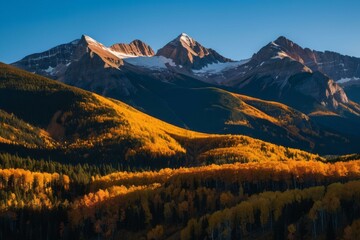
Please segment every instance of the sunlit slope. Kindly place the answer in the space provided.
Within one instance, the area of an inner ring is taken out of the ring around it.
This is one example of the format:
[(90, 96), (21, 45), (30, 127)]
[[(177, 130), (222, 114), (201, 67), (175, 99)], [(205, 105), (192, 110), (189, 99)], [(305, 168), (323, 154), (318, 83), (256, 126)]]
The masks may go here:
[[(68, 149), (89, 148), (103, 146), (120, 145), (124, 148), (122, 152), (126, 157), (144, 151), (161, 156), (172, 156), (185, 151), (174, 139), (168, 136), (159, 128), (160, 122), (150, 117), (137, 111), (121, 102), (116, 103), (92, 93), (81, 90), (5, 65), (0, 64), (0, 108), (7, 114), (11, 114), (26, 122), (42, 129), (62, 146)], [(34, 130), (34, 138), (38, 137)], [(170, 129), (172, 125), (165, 125)], [(19, 138), (17, 142), (23, 142)], [(180, 129), (172, 132), (182, 131)]]
[[(168, 160), (176, 161), (176, 166), (226, 161), (229, 151), (237, 158), (231, 157), (231, 161), (251, 161), (255, 160), (260, 161), (268, 159), (279, 160), (298, 158), (312, 158), (317, 156), (302, 151), (290, 149), (243, 136), (204, 134), (183, 129), (164, 122), (141, 112), (119, 101), (110, 99), (72, 87), (2, 64), (0, 64), (0, 109), (34, 126), (34, 138), (39, 138), (39, 131), (44, 133), (57, 148), (65, 150), (74, 154), (78, 153), (79, 160), (94, 157), (114, 161), (118, 160), (126, 163), (140, 161), (144, 167), (152, 164), (151, 160), (155, 158), (157, 163), (162, 161), (166, 165), (175, 165)], [(253, 107), (245, 106), (249, 114), (257, 114), (267, 118), (263, 113), (253, 113)], [(50, 148), (43, 144), (37, 144), (39, 148)], [(23, 141), (18, 137), (18, 144)], [(269, 117), (268, 121), (275, 121)]]
[[(107, 99), (97, 95), (96, 96), (103, 104), (116, 110), (119, 115), (124, 115), (129, 123), (129, 129), (135, 138), (141, 139), (144, 144), (141, 149), (145, 150), (154, 154), (165, 153), (171, 149), (182, 151), (187, 154), (187, 159), (194, 163), (206, 161), (207, 156), (229, 162), (238, 161), (257, 161), (289, 159), (295, 158), (304, 159), (314, 158), (316, 155), (309, 154), (300, 150), (287, 148), (266, 142), (246, 136), (234, 135), (206, 134), (187, 130), (177, 127), (147, 115), (119, 101)], [(121, 134), (121, 131), (116, 133)]]
[(30, 148), (43, 147), (50, 147), (50, 148), (55, 146), (55, 141), (53, 141), (46, 131), (39, 128), (33, 126), (19, 119), (15, 116), (8, 113), (0, 109), (0, 143), (11, 144), (19, 144)]

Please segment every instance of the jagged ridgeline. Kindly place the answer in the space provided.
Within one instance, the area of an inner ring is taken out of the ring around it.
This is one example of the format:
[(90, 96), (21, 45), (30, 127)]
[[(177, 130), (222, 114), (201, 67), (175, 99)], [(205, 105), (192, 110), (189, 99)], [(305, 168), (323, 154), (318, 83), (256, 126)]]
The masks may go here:
[(301, 151), (283, 147), (244, 136), (220, 135), (198, 133), (173, 126), (143, 113), (121, 102), (110, 99), (23, 71), (1, 63), (0, 68), (0, 102), (1, 116), (5, 119), (2, 123), (1, 147), (3, 151), (38, 157), (49, 158), (60, 161), (103, 163), (104, 161), (119, 163), (129, 166), (157, 168), (167, 166), (179, 166), (242, 161), (286, 160), (294, 158), (303, 159), (314, 159), (318, 156)]

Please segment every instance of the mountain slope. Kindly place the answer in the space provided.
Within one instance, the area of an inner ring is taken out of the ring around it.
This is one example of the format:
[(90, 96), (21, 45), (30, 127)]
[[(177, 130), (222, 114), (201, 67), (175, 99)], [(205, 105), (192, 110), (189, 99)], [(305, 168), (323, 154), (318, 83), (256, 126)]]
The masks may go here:
[(340, 83), (341, 86), (344, 90), (349, 98), (355, 102), (359, 104), (360, 104), (360, 81), (358, 80), (352, 80), (342, 83)]
[(313, 71), (318, 71), (323, 73), (332, 79), (336, 81), (343, 79), (360, 77), (360, 58), (353, 57), (339, 54), (339, 53), (328, 51), (323, 52), (309, 49), (310, 48), (303, 48), (298, 45), (285, 37), (281, 36), (274, 43), (278, 45), (282, 50), (284, 52), (297, 61), (303, 64), (308, 67)]
[[(211, 133), (221, 133), (242, 134), (279, 144), (291, 147), (296, 147), (308, 150), (324, 152), (329, 151), (328, 141), (324, 136), (329, 131), (321, 128), (302, 113), (282, 104), (274, 103), (257, 99), (251, 102), (244, 96), (235, 94), (200, 82), (186, 76), (177, 74), (169, 76), (165, 82), (158, 79), (151, 75), (138, 74), (134, 72), (128, 76), (133, 85), (139, 89), (135, 94), (131, 95), (127, 98), (118, 98), (154, 116), (180, 126), (193, 130)], [(335, 151), (349, 151), (348, 147), (344, 148), (344, 144), (348, 141), (341, 137), (336, 132), (332, 131), (333, 139), (337, 144), (331, 149)], [(254, 102), (260, 103), (253, 106)]]
[[(340, 83), (360, 78), (360, 58), (353, 57), (339, 54), (339, 53), (328, 51), (323, 52), (301, 47), (299, 45), (283, 36), (282, 36), (271, 42), (262, 48), (248, 60), (253, 62), (234, 71), (234, 69), (228, 69), (220, 73), (226, 77), (222, 79), (222, 82), (237, 76), (246, 75), (250, 71), (254, 71), (256, 70), (262, 72), (269, 71), (270, 74), (281, 78), (300, 72), (320, 72), (324, 74), (335, 81)], [(272, 72), (267, 65), (271, 64), (276, 68)], [(291, 60), (292, 63), (281, 63), (281, 60)], [(209, 78), (220, 78), (215, 74)], [(286, 72), (284, 73), (279, 71), (281, 67), (285, 67), (281, 70)]]
[[(322, 127), (336, 131), (345, 136), (359, 136), (360, 130), (359, 126), (360, 120), (360, 106), (349, 99), (343, 89), (333, 79), (329, 78), (321, 63), (316, 61), (323, 55), (322, 61), (325, 61), (323, 53), (312, 51), (303, 48), (284, 37), (280, 37), (275, 41), (270, 43), (264, 47), (258, 52), (246, 63), (235, 69), (234, 68), (223, 74), (228, 78), (223, 84), (239, 89), (238, 91), (244, 94), (268, 100), (278, 101), (294, 108), (308, 115)], [(342, 59), (348, 59), (344, 55)]]
[[(228, 148), (232, 148), (232, 152), (243, 159), (250, 159), (251, 154), (258, 156), (257, 160), (288, 158), (293, 158), (299, 154), (304, 157), (315, 158), (316, 156), (297, 150), (290, 149), (243, 136), (220, 135), (204, 134), (191, 131), (176, 127), (147, 115), (121, 102), (105, 98), (98, 95), (75, 88), (14, 68), (4, 64), (0, 64), (0, 109), (34, 126), (42, 131), (46, 132), (50, 141), (54, 142), (55, 150), (62, 153), (61, 158), (70, 159), (77, 159), (73, 161), (117, 161), (123, 164), (139, 166), (153, 167), (191, 165), (200, 164), (203, 155), (212, 150), (221, 149), (221, 154)], [(54, 154), (53, 147), (37, 144), (38, 152), (44, 151), (47, 156)], [(261, 147), (275, 150), (266, 154), (258, 155)], [(0, 150), (7, 151), (13, 144), (5, 142)], [(32, 154), (24, 144), (26, 154)], [(15, 148), (15, 152), (22, 149)], [(38, 137), (34, 133), (34, 139)]]
[[(239, 74), (227, 81), (227, 85), (237, 87), (250, 94), (264, 95), (273, 100), (278, 100), (284, 98), (283, 95), (290, 91), (294, 91), (302, 94), (314, 99), (314, 103), (328, 107), (331, 110), (335, 109), (341, 104), (347, 104), (349, 101), (342, 88), (329, 78), (314, 67), (309, 59), (308, 52), (284, 37), (280, 37), (275, 41), (268, 44), (255, 54), (249, 62), (241, 66), (237, 71)], [(311, 105), (305, 113), (310, 113), (312, 109)], [(290, 78), (298, 80), (290, 82)], [(304, 64), (311, 64), (309, 66)], [(303, 111), (305, 109), (298, 109)]]
[(63, 75), (71, 64), (88, 59), (88, 61), (99, 62), (99, 58), (102, 62), (102, 67), (113, 67), (117, 68), (123, 64), (122, 59), (118, 56), (116, 52), (113, 52), (100, 43), (88, 36), (84, 35), (80, 38), (69, 43), (60, 45), (41, 53), (38, 53), (27, 56), (13, 64), (13, 65), (26, 70), (32, 72), (56, 79), (63, 80)]
[[(172, 138), (167, 138), (163, 130), (158, 129), (153, 132), (147, 132), (151, 130), (145, 130), (140, 133), (136, 132), (140, 129), (135, 129), (130, 126), (129, 121), (131, 115), (137, 114), (137, 118), (140, 118), (141, 113), (121, 103), (116, 104), (111, 101), (97, 95), (82, 90), (67, 86), (63, 84), (1, 64), (0, 98), (0, 108), (9, 113), (13, 114), (17, 117), (48, 132), (51, 137), (63, 146), (70, 149), (95, 148), (101, 144), (112, 146), (119, 145), (126, 149), (139, 148), (146, 152), (157, 154), (158, 150), (163, 155), (175, 155), (184, 151), (180, 145)], [(126, 113), (116, 111), (115, 106), (121, 106)], [(155, 135), (155, 131), (158, 134), (164, 134), (165, 140)], [(149, 138), (156, 139), (156, 143), (150, 141)], [(149, 117), (152, 122), (156, 120)], [(173, 127), (175, 133), (177, 128)], [(146, 127), (145, 123), (142, 127)]]
[(6, 112), (0, 109), (0, 143), (8, 144), (21, 145), (30, 148), (44, 147), (51, 148), (56, 146), (56, 142), (49, 136), (48, 132), (36, 127), (32, 126), (13, 115)]

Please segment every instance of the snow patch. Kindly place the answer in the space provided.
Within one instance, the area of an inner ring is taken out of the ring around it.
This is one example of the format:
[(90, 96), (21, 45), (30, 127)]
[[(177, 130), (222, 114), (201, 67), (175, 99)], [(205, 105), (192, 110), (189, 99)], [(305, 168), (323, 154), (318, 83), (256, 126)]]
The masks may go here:
[(97, 41), (90, 37), (86, 35), (84, 35), (86, 41), (89, 43), (91, 42), (92, 43), (99, 44)]
[(52, 57), (56, 56), (58, 53), (58, 52), (53, 53), (55, 54), (50, 54), (50, 51), (47, 51), (47, 53), (45, 53), (42, 55), (36, 58), (29, 58), (29, 61), (36, 61)]
[(274, 42), (271, 42), (271, 45), (275, 48), (280, 48), (280, 46)]
[(115, 55), (116, 56), (121, 59), (132, 58), (137, 57), (139, 56), (134, 55), (126, 54), (112, 50), (109, 48), (107, 48), (107, 52), (108, 51)]
[(281, 52), (278, 52), (276, 56), (275, 56), (270, 59), (280, 59), (287, 58), (291, 58), (288, 54), (283, 51), (279, 51)]
[(194, 73), (199, 75), (208, 74), (217, 74), (223, 71), (238, 67), (245, 64), (251, 60), (249, 59), (245, 60), (243, 60), (234, 62), (216, 63), (209, 64), (201, 69), (199, 70), (193, 70)]
[(342, 78), (336, 81), (338, 83), (345, 83), (351, 81), (356, 81), (360, 80), (360, 78), (356, 77), (353, 77), (349, 78)]
[(180, 40), (185, 43), (189, 46), (195, 41), (188, 35), (186, 33), (182, 33), (180, 36)]
[(50, 66), (48, 68), (44, 70), (45, 72), (51, 75), (53, 74), (54, 68)]
[(133, 65), (151, 69), (159, 70), (160, 69), (167, 69), (167, 65), (174, 67), (176, 66), (172, 59), (169, 59), (165, 57), (161, 56), (154, 56), (152, 57), (135, 57), (125, 58), (124, 61), (128, 63)]

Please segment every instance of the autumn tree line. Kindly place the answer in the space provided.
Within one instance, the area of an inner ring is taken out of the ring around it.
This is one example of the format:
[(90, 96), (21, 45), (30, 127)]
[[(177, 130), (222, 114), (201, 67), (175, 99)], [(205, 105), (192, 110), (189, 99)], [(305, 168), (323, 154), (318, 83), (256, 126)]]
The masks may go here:
[[(102, 228), (96, 228), (104, 237), (112, 238), (117, 236), (115, 232), (122, 228), (121, 234), (137, 232), (147, 227), (153, 236), (153, 230), (157, 229), (156, 233), (161, 233), (160, 228), (168, 229), (176, 225), (179, 229), (173, 229), (174, 233), (179, 232), (189, 221), (194, 222), (196, 218), (202, 225), (207, 226), (201, 234), (196, 235), (192, 232), (189, 239), (223, 239), (225, 235), (209, 234), (208, 221), (198, 220), (202, 217), (220, 210), (235, 206), (240, 203), (245, 203), (254, 195), (267, 191), (267, 195), (276, 195), (290, 189), (304, 190), (304, 194), (309, 197), (316, 195), (311, 187), (320, 185), (324, 192), (324, 187), (335, 182), (346, 182), (352, 179), (358, 179), (360, 175), (360, 161), (355, 161), (331, 163), (324, 163), (316, 161), (291, 161), (287, 162), (266, 162), (258, 163), (214, 165), (193, 168), (165, 169), (156, 172), (152, 171), (140, 173), (122, 172), (94, 178), (90, 189), (101, 195), (108, 195), (101, 189), (107, 189), (111, 192), (114, 185), (131, 187), (138, 186), (150, 186), (139, 192), (130, 192), (120, 197), (114, 195), (106, 200), (98, 201), (89, 208), (85, 203), (85, 199), (74, 203), (72, 213), (76, 216), (84, 216), (81, 220), (77, 220), (74, 224), (89, 222), (96, 224), (107, 222)], [(278, 210), (273, 218), (271, 227), (253, 228), (255, 233), (263, 232), (278, 239), (285, 238), (287, 233), (287, 223), (277, 223), (281, 216), (286, 219), (292, 219), (293, 213), (282, 215), (282, 211)], [(298, 206), (287, 205), (287, 209), (301, 209), (301, 215), (312, 204), (313, 199), (308, 199)], [(273, 215), (272, 211), (273, 204), (279, 200), (275, 197), (271, 203), (257, 202), (269, 211), (269, 217)], [(228, 235), (229, 239), (239, 239), (245, 236), (238, 230), (236, 234)], [(326, 226), (317, 231), (317, 235), (326, 234), (329, 219), (326, 219)], [(303, 235), (312, 238), (310, 231), (298, 231)], [(155, 188), (149, 184), (162, 184)], [(104, 199), (98, 195), (94, 200)], [(166, 232), (162, 237), (172, 235)], [(115, 216), (113, 221), (107, 216)], [(230, 224), (227, 230), (233, 229)], [(183, 237), (188, 236), (185, 230)], [(87, 231), (94, 227), (88, 226)], [(100, 211), (106, 214), (96, 214)]]
[(270, 161), (203, 166), (190, 168), (164, 169), (157, 171), (118, 171), (115, 166), (72, 165), (40, 160), (26, 159), (0, 153), (0, 239), (192, 239), (252, 239), (256, 238), (269, 239), (334, 239), (338, 237), (346, 239), (356, 239), (360, 217), (360, 160), (342, 162), (304, 161)]

